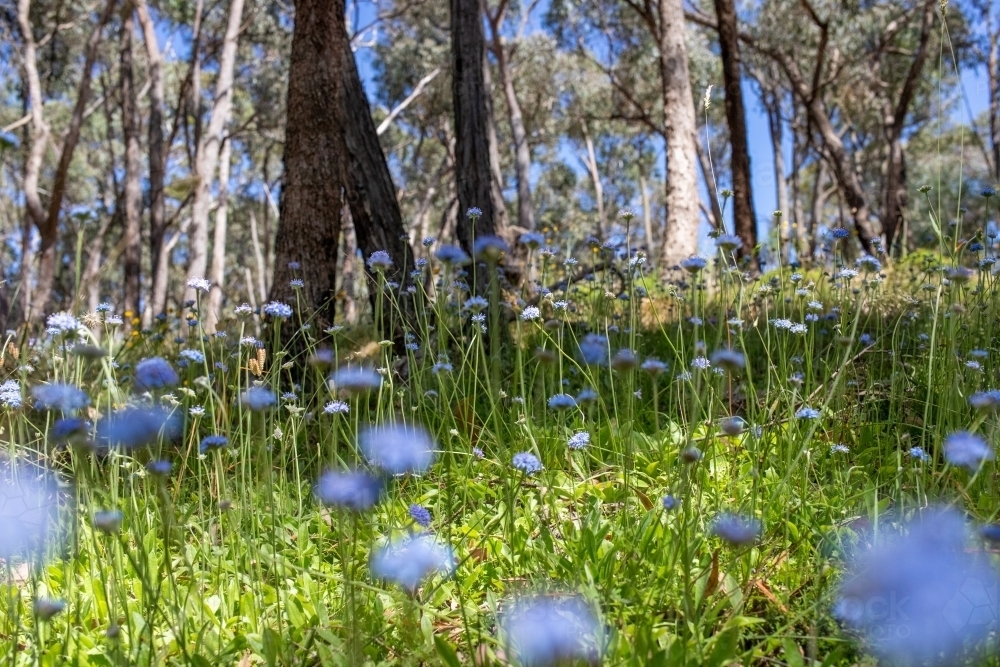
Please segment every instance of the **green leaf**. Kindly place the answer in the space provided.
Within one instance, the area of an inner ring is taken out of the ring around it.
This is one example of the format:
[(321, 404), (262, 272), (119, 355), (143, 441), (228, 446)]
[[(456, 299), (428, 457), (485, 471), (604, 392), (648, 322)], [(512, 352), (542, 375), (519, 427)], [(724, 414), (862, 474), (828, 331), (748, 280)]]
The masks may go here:
[(269, 628), (264, 628), (262, 635), (263, 639), (263, 650), (266, 663), (271, 667), (276, 667), (277, 663), (277, 658), (280, 646), (280, 637), (274, 631)]
[(446, 640), (435, 634), (434, 639), (435, 647), (439, 656), (448, 667), (461, 667), (457, 654), (450, 644)]
[(736, 657), (737, 643), (739, 635), (739, 628), (730, 628), (718, 634), (715, 641), (713, 648), (705, 663), (706, 667), (719, 667)]

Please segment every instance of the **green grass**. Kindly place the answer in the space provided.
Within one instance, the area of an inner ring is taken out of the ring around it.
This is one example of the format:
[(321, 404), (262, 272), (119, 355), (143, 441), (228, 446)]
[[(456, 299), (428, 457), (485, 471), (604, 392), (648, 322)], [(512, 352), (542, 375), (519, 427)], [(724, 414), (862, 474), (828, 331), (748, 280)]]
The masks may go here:
[[(847, 665), (866, 660), (863, 643), (841, 629), (830, 614), (846, 559), (876, 533), (936, 503), (953, 503), (979, 521), (992, 521), (1000, 506), (994, 461), (973, 475), (946, 465), (939, 447), (947, 433), (966, 428), (996, 442), (997, 417), (969, 407), (970, 394), (996, 386), (1000, 298), (993, 273), (977, 270), (968, 284), (945, 284), (943, 268), (964, 261), (957, 255), (917, 254), (892, 267), (884, 281), (863, 275), (837, 283), (818, 267), (793, 283), (789, 268), (749, 281), (712, 263), (687, 289), (665, 291), (659, 278), (618, 262), (623, 280), (602, 273), (538, 303), (543, 317), (524, 322), (515, 303), (508, 348), (491, 353), (490, 332), (505, 324), (500, 307), (487, 310), (486, 335), (462, 313), (419, 288), (413, 297), (388, 290), (389, 313), (399, 314), (397, 299), (413, 299), (418, 318), (412, 336), (419, 349), (397, 354), (375, 329), (393, 330), (396, 315), (365, 328), (320, 331), (294, 303), (294, 341), (267, 325), (263, 374), (250, 373), (258, 350), (239, 341), (257, 332), (254, 316), (232, 317), (226, 338), (202, 337), (197, 325), (179, 345), (180, 316), (129, 337), (92, 314), (93, 340), (111, 355), (94, 361), (66, 352), (63, 336), (9, 339), (3, 366), (25, 389), (25, 407), (0, 413), (6, 454), (15, 462), (40, 462), (62, 481), (59, 529), (42, 554), (7, 563), (7, 583), (0, 597), (0, 662), (12, 665), (484, 664), (513, 659), (498, 619), (523, 594), (574, 592), (583, 597), (600, 619), (601, 663), (647, 665)], [(426, 474), (393, 477), (381, 502), (368, 512), (352, 514), (318, 504), (312, 488), (323, 469), (365, 466), (354, 446), (358, 429), (395, 418), (423, 425), (437, 440), (437, 461)], [(86, 416), (94, 421), (130, 401), (163, 403), (184, 421), (180, 438), (150, 447), (106, 452), (56, 445), (50, 435), (58, 415), (29, 408), (28, 387), (55, 380), (83, 387), (93, 400)], [(431, 531), (455, 550), (455, 573), (428, 577), (413, 594), (369, 574), (369, 552), (388, 539), (422, 531), (407, 514), (413, 502), (431, 510)], [(367, 361), (386, 370), (380, 390), (351, 398), (349, 414), (325, 415), (322, 406), (336, 397), (326, 382), (327, 370), (305, 361), (320, 348), (333, 350), (339, 363)], [(180, 385), (147, 398), (132, 394), (132, 364), (158, 354), (176, 364), (183, 347), (202, 351), (206, 360), (180, 369)], [(587, 332), (605, 334), (610, 357), (623, 347), (670, 364), (662, 376), (583, 363), (578, 342)], [(721, 511), (756, 517), (764, 527), (759, 540), (743, 548), (726, 545), (709, 530)], [(744, 351), (747, 368), (733, 374), (693, 369), (690, 362), (723, 347)], [(298, 395), (272, 410), (252, 412), (236, 399), (253, 383)], [(564, 413), (547, 408), (549, 396), (594, 388), (599, 399)], [(103, 533), (92, 528), (93, 513), (111, 507), (125, 515), (119, 532)], [(813, 299), (824, 305), (804, 335), (776, 328), (775, 318), (803, 323)], [(44, 623), (31, 609), (40, 597), (66, 600), (66, 610)], [(511, 466), (514, 453), (535, 453), (545, 468), (529, 477)], [(739, 437), (724, 436), (720, 420), (738, 414), (750, 425)], [(565, 271), (554, 259), (535, 258), (544, 285)], [(157, 457), (174, 462), (166, 479), (147, 474), (144, 464)], [(228, 435), (227, 449), (199, 454), (202, 436)], [(568, 449), (568, 437), (586, 429), (592, 440), (582, 451)], [(978, 371), (965, 366), (974, 348), (988, 352)], [(821, 412), (816, 420), (795, 417), (805, 405)], [(681, 454), (694, 446), (701, 460), (686, 464)], [(926, 463), (908, 455), (915, 445), (930, 454)], [(672, 511), (660, 502), (668, 493), (680, 502)], [(445, 358), (453, 370), (433, 372)]]

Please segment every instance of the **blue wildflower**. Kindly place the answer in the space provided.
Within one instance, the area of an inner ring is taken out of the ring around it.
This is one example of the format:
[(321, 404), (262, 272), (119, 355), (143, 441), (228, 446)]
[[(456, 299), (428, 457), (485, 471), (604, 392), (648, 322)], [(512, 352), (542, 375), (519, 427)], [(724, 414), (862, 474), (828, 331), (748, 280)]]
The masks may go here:
[(58, 517), (58, 491), (53, 479), (46, 475), (39, 475), (39, 470), (25, 465), (18, 465), (8, 462), (0, 462), (0, 557), (7, 563), (18, 557), (28, 557), (42, 554), (55, 535)]
[(795, 414), (796, 418), (806, 420), (811, 420), (818, 419), (821, 415), (820, 410), (812, 408), (808, 406), (802, 406)]
[(119, 532), (124, 516), (122, 512), (117, 510), (101, 510), (94, 513), (92, 520), (93, 527), (99, 531), (109, 534)]
[(542, 466), (538, 458), (533, 454), (529, 452), (521, 452), (514, 455), (512, 460), (512, 464), (514, 468), (521, 471), (527, 475), (531, 475), (541, 470)]
[(210, 435), (203, 438), (200, 445), (200, 451), (203, 453), (216, 450), (220, 450), (227, 447), (229, 441), (226, 436), (218, 435)]
[(240, 400), (241, 404), (253, 411), (262, 411), (267, 410), (273, 407), (277, 404), (277, 399), (273, 391), (265, 387), (250, 387), (241, 394)]
[(451, 548), (439, 543), (433, 535), (423, 534), (413, 537), (405, 538), (376, 549), (371, 558), (371, 571), (375, 578), (392, 581), (412, 593), (426, 577), (438, 572), (450, 574), (454, 568), (454, 558)]
[(286, 319), (291, 317), (293, 313), (291, 306), (281, 302), (273, 301), (264, 305), (261, 309), (262, 313), (273, 318), (280, 319), (284, 318)]
[(609, 356), (608, 339), (604, 336), (592, 333), (584, 336), (579, 345), (582, 358), (586, 364), (594, 366), (603, 366), (607, 365)]
[(838, 227), (830, 230), (830, 235), (833, 239), (838, 240), (846, 238), (851, 234), (846, 228)]
[(330, 376), (329, 381), (335, 390), (345, 392), (349, 394), (360, 394), (379, 389), (382, 383), (382, 378), (373, 368), (365, 366), (344, 366), (339, 368)]
[(431, 467), (435, 457), (435, 442), (429, 433), (419, 425), (394, 422), (389, 422), (366, 428), (358, 436), (358, 446), (371, 463), (394, 475), (409, 473), (422, 473)]
[(173, 466), (172, 462), (165, 460), (152, 460), (146, 464), (146, 470), (152, 475), (156, 477), (166, 477), (172, 472)]
[(121, 447), (130, 448), (145, 446), (158, 442), (161, 438), (165, 441), (173, 440), (180, 435), (181, 425), (178, 419), (173, 416), (171, 412), (161, 407), (129, 407), (113, 412), (96, 423), (96, 443), (103, 448)]
[(501, 238), (494, 236), (482, 236), (476, 238), (473, 249), (474, 255), (478, 259), (493, 262), (498, 261), (504, 254), (509, 252), (508, 246)]
[(451, 245), (443, 245), (438, 248), (435, 255), (439, 261), (448, 266), (462, 266), (468, 264), (471, 260), (467, 253), (459, 247)]
[(389, 254), (383, 250), (379, 250), (372, 253), (372, 254), (367, 261), (369, 268), (377, 272), (384, 272), (389, 270), (392, 266), (393, 262)]
[(0, 384), (0, 402), (5, 406), (13, 408), (21, 408), (23, 401), (20, 384), (16, 380), (10, 379)]
[(680, 261), (680, 267), (691, 274), (695, 274), (704, 269), (707, 264), (707, 260), (705, 258), (698, 256), (693, 256)]
[(36, 407), (53, 410), (58, 410), (64, 413), (71, 413), (84, 408), (90, 404), (90, 397), (81, 389), (72, 385), (56, 383), (52, 384), (35, 386), (32, 390), (32, 394), (36, 401)]
[(946, 461), (952, 465), (965, 468), (972, 472), (977, 471), (981, 464), (994, 458), (994, 452), (982, 437), (966, 431), (960, 431), (951, 434), (945, 438), (943, 445), (943, 451)]
[(518, 601), (502, 618), (502, 626), (507, 640), (508, 652), (517, 657), (518, 664), (536, 666), (570, 663), (578, 660), (598, 665), (603, 633), (596, 617), (587, 603), (581, 597), (556, 597), (547, 595)]
[(564, 410), (568, 410), (576, 407), (576, 402), (572, 395), (563, 393), (553, 395), (553, 396), (548, 399), (548, 408), (561, 411)]
[(205, 362), (205, 357), (203, 353), (197, 350), (191, 349), (185, 349), (179, 352), (179, 356), (182, 358), (197, 364), (201, 364)]
[(411, 504), (408, 511), (413, 521), (422, 527), (426, 528), (430, 526), (432, 519), (430, 511), (423, 506), (418, 504)]
[(761, 523), (757, 519), (729, 513), (725, 513), (718, 516), (712, 524), (711, 533), (731, 545), (736, 546), (742, 546), (755, 542), (761, 532)]
[(590, 444), (591, 437), (589, 431), (579, 431), (571, 436), (568, 441), (568, 448), (575, 450), (582, 450)]
[(324, 472), (320, 478), (314, 490), (316, 496), (323, 504), (357, 512), (366, 511), (378, 502), (383, 492), (383, 483), (377, 478), (363, 471), (331, 471)]
[(134, 374), (134, 385), (137, 391), (151, 391), (175, 386), (179, 381), (178, 376), (169, 363), (159, 357), (153, 357), (142, 360), (136, 364)]

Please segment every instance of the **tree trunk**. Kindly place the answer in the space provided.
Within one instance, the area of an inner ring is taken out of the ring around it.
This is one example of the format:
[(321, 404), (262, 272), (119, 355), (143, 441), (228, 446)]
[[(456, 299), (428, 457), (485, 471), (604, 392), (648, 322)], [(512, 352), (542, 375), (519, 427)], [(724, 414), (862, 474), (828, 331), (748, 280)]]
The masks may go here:
[(778, 230), (781, 253), (782, 263), (787, 265), (788, 255), (785, 245), (785, 239), (790, 237), (789, 228), (793, 226), (801, 226), (801, 221), (794, 220), (794, 212), (789, 209), (788, 186), (785, 174), (783, 143), (783, 129), (780, 111), (780, 100), (777, 94), (764, 92), (763, 98), (769, 125), (772, 147), (777, 208), (782, 213), (780, 229)]
[(816, 261), (816, 251), (820, 244), (819, 231), (822, 225), (827, 193), (825, 188), (825, 184), (827, 173), (826, 161), (820, 158), (817, 162), (817, 170), (815, 178), (809, 238), (810, 242), (810, 261)]
[(751, 270), (756, 271), (759, 267), (754, 251), (757, 244), (756, 220), (752, 200), (752, 186), (744, 104), (741, 85), (742, 78), (736, 10), (734, 0), (714, 0), (718, 22), (718, 32), (725, 87), (725, 107), (731, 142), (731, 166), (733, 187), (734, 225), (736, 234), (744, 243), (737, 256), (748, 263)]
[[(386, 279), (404, 285), (414, 267), (414, 259), (391, 177), (379, 140), (346, 31), (344, 35), (343, 90), (344, 97), (343, 118), (348, 164), (345, 186), (358, 247), (366, 259), (375, 251), (384, 250), (390, 255), (394, 265), (386, 274)], [(374, 283), (370, 283), (373, 296), (375, 287)], [(386, 301), (386, 310), (392, 305)]]
[(90, 94), (93, 71), (102, 32), (117, 4), (117, 0), (109, 0), (89, 36), (85, 49), (83, 68), (69, 125), (62, 142), (62, 149), (54, 177), (48, 209), (39, 230), (40, 238), (38, 280), (28, 319), (33, 320), (39, 318), (50, 300), (55, 279), (59, 222), (63, 199), (65, 195), (72, 158), (79, 140), (84, 114)]
[(926, 59), (935, 5), (934, 0), (927, 0), (924, 4), (919, 42), (895, 107), (889, 106), (886, 113), (884, 124), (887, 142), (887, 159), (885, 201), (885, 210), (882, 218), (886, 244), (886, 252), (890, 254), (897, 229), (901, 226), (908, 200), (905, 165), (903, 155), (902, 136), (909, 107), (915, 95), (917, 85)]
[(515, 150), (515, 169), (518, 197), (518, 225), (527, 230), (534, 230), (535, 223), (530, 180), (531, 162), (531, 153), (523, 120), (521, 108), (517, 98), (507, 52), (498, 33), (494, 33), (493, 38), (494, 51), (508, 109)]
[(640, 174), (640, 180), (641, 198), (643, 210), (643, 217), (644, 231), (646, 243), (646, 251), (649, 258), (653, 257), (655, 245), (652, 224), (652, 220), (651, 203), (649, 197), (647, 180), (644, 174)]
[(594, 193), (595, 204), (597, 211), (597, 237), (603, 241), (607, 225), (604, 203), (603, 188), (596, 158), (596, 154), (593, 142), (587, 127), (585, 119), (581, 123), (586, 149), (585, 163), (592, 182)]
[(660, 0), (659, 5), (660, 23), (659, 48), (659, 66), (661, 79), (666, 147), (666, 193), (667, 219), (662, 248), (663, 268), (670, 268), (683, 259), (697, 252), (699, 222), (699, 194), (697, 185), (695, 136), (696, 132), (694, 104), (691, 91), (688, 58), (685, 39), (686, 27), (682, 0)]
[[(455, 171), (459, 218), (456, 227), (456, 235), (460, 244), (469, 254), (473, 254), (473, 239), (497, 234), (500, 222), (493, 195), (494, 180), (490, 158), (488, 95), (484, 80), (485, 41), (479, 0), (450, 0), (451, 32), (452, 89), (456, 161)], [(476, 292), (482, 295), (486, 290), (486, 272), (477, 272)], [(475, 207), (483, 212), (473, 223), (464, 219), (467, 211)]]
[(496, 133), (496, 129), (492, 95), (493, 86), (489, 62), (486, 57), (484, 36), (482, 61), (483, 71), (483, 85), (486, 92), (484, 99), (486, 111), (486, 122), (490, 170), (492, 175), (491, 182), (491, 195), (495, 218), (494, 226), (497, 236), (506, 237), (509, 233), (509, 220), (503, 193), (503, 187), (504, 181), (500, 166), (499, 149), (499, 141)]
[(158, 285), (156, 280), (163, 280), (167, 272), (160, 272), (161, 253), (165, 232), (165, 197), (164, 188), (166, 160), (164, 145), (163, 117), (164, 111), (164, 86), (162, 68), (162, 56), (158, 45), (154, 23), (149, 13), (146, 0), (136, 0), (136, 10), (143, 33), (146, 50), (150, 86), (149, 95), (148, 142), (150, 221), (149, 239), (151, 272), (153, 277), (151, 291), (152, 297), (143, 314), (143, 325), (149, 326), (153, 315), (162, 312), (165, 306), (166, 284)]
[(992, 24), (993, 4), (992, 0), (987, 4), (986, 15), (988, 46), (987, 74), (989, 97), (989, 127), (993, 166), (993, 177), (995, 181), (1000, 181), (1000, 86), (998, 86), (998, 79), (1000, 72), (1000, 31), (995, 31)]
[[(295, 277), (305, 281), (297, 300), (317, 316), (316, 326), (321, 329), (333, 323), (338, 251), (347, 152), (342, 114), (344, 89), (345, 9), (343, 0), (297, 0), (288, 79), (287, 118), (284, 152), (284, 176), (275, 251), (276, 257), (270, 299), (295, 304), (297, 296), (289, 283)], [(299, 270), (289, 268), (289, 262), (299, 262)]]
[(215, 333), (217, 325), (220, 319), (224, 293), (225, 268), (228, 214), (228, 186), (230, 175), (231, 149), (231, 141), (225, 140), (220, 153), (219, 173), (218, 204), (215, 213), (215, 223), (213, 236), (212, 259), (208, 277), (211, 282), (204, 327), (207, 333)]
[(133, 36), (134, 24), (132, 12), (126, 12), (123, 17), (121, 29), (120, 73), (121, 85), (121, 108), (123, 121), (123, 136), (125, 145), (123, 262), (124, 284), (124, 310), (128, 321), (140, 315), (141, 227), (141, 211), (142, 203), (139, 128), (133, 70)]
[[(215, 98), (207, 129), (197, 145), (195, 168), (196, 181), (189, 238), (189, 262), (187, 272), (187, 280), (206, 278), (208, 251), (208, 216), (212, 201), (211, 187), (215, 177), (224, 136), (225, 127), (231, 117), (233, 78), (244, 0), (232, 0), (215, 85)], [(195, 300), (195, 288), (185, 287), (184, 302)]]

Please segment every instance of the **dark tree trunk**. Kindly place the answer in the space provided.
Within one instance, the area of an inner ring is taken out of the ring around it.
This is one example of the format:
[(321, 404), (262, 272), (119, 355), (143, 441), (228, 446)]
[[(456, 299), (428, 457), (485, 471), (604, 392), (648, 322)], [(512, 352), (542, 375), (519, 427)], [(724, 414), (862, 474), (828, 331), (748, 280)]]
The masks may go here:
[[(455, 123), (456, 153), (455, 173), (459, 212), (456, 235), (463, 248), (471, 255), (473, 239), (496, 234), (497, 215), (492, 196), (492, 178), (489, 141), (489, 118), (486, 99), (490, 92), (485, 88), (483, 70), (485, 54), (485, 41), (479, 0), (450, 0), (452, 56), (452, 91)], [(476, 221), (474, 231), (471, 223), (465, 219), (466, 212), (473, 207), (481, 208), (482, 214)], [(484, 293), (486, 276), (478, 272), (477, 293)]]
[(720, 50), (722, 59), (725, 89), (725, 106), (732, 148), (731, 164), (734, 199), (734, 219), (736, 235), (742, 240), (743, 246), (738, 253), (739, 259), (748, 261), (752, 270), (756, 270), (758, 265), (754, 250), (757, 244), (756, 222), (752, 201), (752, 188), (744, 104), (741, 86), (741, 71), (736, 12), (733, 0), (715, 0)]
[(393, 268), (386, 274), (387, 279), (404, 284), (414, 267), (414, 259), (391, 177), (378, 137), (353, 54), (345, 34), (344, 45), (344, 123), (348, 160), (348, 171), (345, 186), (359, 248), (366, 259), (377, 250), (387, 251), (393, 262)]
[[(295, 304), (297, 299), (289, 280), (298, 277), (305, 282), (299, 291), (299, 304), (317, 315), (316, 326), (321, 328), (333, 322), (338, 242), (340, 232), (344, 166), (346, 151), (342, 113), (338, 113), (343, 100), (345, 19), (344, 0), (297, 0), (289, 72), (286, 133), (284, 151), (284, 176), (276, 243), (276, 258), (270, 299)], [(301, 267), (294, 271), (287, 265), (297, 261)]]
[(120, 74), (121, 80), (121, 105), (125, 154), (124, 205), (124, 253), (123, 260), (124, 282), (124, 311), (130, 314), (130, 319), (139, 315), (141, 255), (141, 236), (140, 221), (142, 201), (140, 165), (139, 127), (136, 105), (136, 95), (133, 73), (133, 42), (132, 35), (134, 24), (131, 11), (126, 11), (121, 28)]

